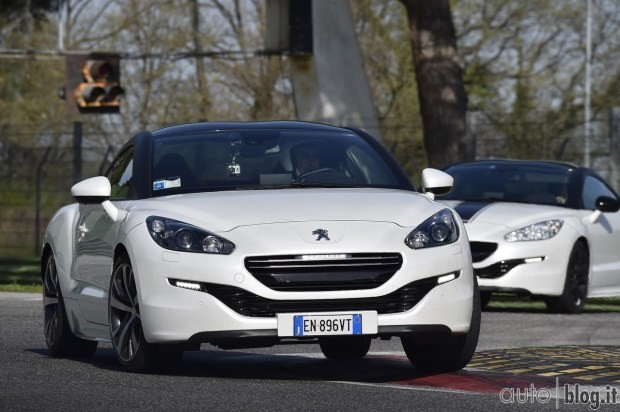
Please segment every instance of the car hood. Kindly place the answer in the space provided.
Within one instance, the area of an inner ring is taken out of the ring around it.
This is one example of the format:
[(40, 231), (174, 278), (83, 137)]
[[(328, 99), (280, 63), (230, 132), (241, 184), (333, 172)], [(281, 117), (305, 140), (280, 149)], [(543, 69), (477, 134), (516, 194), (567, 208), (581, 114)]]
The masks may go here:
[(518, 228), (549, 219), (553, 219), (560, 218), (567, 214), (567, 209), (561, 207), (553, 206), (530, 204), (507, 202), (481, 202), (459, 201), (445, 201), (443, 202), (454, 208), (468, 227), (482, 225), (490, 225), (499, 226), (507, 228)]
[(127, 211), (140, 220), (149, 215), (157, 215), (179, 220), (213, 231), (226, 232), (242, 226), (287, 222), (322, 221), (362, 221), (389, 222), (405, 227), (416, 226), (438, 211), (446, 207), (431, 200), (423, 194), (401, 190), (366, 188), (301, 188), (295, 189), (225, 191), (220, 192), (198, 193), (167, 196), (132, 202)]

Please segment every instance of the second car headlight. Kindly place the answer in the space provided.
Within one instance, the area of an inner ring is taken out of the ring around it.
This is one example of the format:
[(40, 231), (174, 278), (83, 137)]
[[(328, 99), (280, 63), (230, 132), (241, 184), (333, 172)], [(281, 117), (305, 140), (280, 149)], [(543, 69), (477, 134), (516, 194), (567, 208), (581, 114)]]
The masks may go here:
[(563, 220), (559, 219), (550, 220), (539, 222), (508, 233), (504, 236), (504, 239), (509, 242), (544, 240), (552, 238), (561, 230), (563, 224)]
[(406, 237), (405, 242), (407, 246), (413, 249), (418, 249), (446, 245), (456, 242), (459, 236), (458, 227), (454, 219), (452, 212), (448, 209), (443, 209), (432, 216), (419, 225)]
[(234, 251), (235, 245), (231, 242), (221, 237), (207, 231), (183, 222), (157, 216), (150, 216), (146, 220), (148, 230), (154, 241), (164, 248), (177, 251), (181, 251), (216, 254), (229, 254)]

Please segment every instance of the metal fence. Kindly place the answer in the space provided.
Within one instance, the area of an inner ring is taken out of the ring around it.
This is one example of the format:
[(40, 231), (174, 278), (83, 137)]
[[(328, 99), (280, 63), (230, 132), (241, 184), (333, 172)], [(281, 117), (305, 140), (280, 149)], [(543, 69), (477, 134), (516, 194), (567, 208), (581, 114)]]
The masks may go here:
[[(73, 201), (70, 194), (71, 185), (82, 179), (102, 174), (118, 148), (108, 145), (102, 132), (86, 127), (82, 131), (82, 123), (62, 125), (54, 134), (48, 131), (24, 133), (16, 126), (0, 125), (0, 210), (0, 257), (35, 256), (40, 252), (42, 235), (49, 220), (58, 208)], [(469, 157), (473, 159), (500, 158), (516, 158), (560, 160), (583, 164), (584, 128), (578, 125), (562, 134), (548, 133), (544, 130), (554, 130), (543, 123), (531, 123), (523, 135), (531, 137), (524, 140), (509, 135), (510, 125), (504, 125), (500, 129), (482, 113), (469, 114), (468, 123)], [(616, 190), (620, 189), (619, 122), (620, 110), (610, 112), (610, 117), (592, 123), (591, 166), (610, 182)], [(398, 153), (399, 158), (406, 158), (406, 154)]]
[(105, 144), (103, 139), (88, 130), (82, 130), (82, 123), (63, 125), (57, 132), (24, 133), (19, 127), (8, 125), (2, 127), (2, 138), (0, 142), (0, 231), (0, 257), (15, 256), (30, 256), (40, 254), (40, 245), (46, 224), (59, 207), (72, 202), (70, 190), (73, 183), (87, 177), (98, 175), (107, 165), (114, 149)]

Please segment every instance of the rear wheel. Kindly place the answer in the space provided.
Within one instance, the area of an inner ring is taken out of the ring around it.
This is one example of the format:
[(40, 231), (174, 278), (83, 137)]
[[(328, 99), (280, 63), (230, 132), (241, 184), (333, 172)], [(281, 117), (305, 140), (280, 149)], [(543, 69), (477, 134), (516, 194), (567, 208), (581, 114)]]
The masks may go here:
[(54, 357), (69, 357), (82, 358), (91, 357), (97, 349), (97, 342), (83, 339), (76, 337), (72, 332), (68, 323), (67, 318), (66, 311), (59, 282), (57, 269), (53, 253), (49, 253), (45, 259), (45, 266), (43, 276), (44, 332), (46, 343), (50, 355)]
[(322, 352), (326, 358), (334, 360), (349, 360), (363, 358), (368, 353), (371, 343), (371, 339), (366, 337), (344, 336), (342, 337), (328, 337), (319, 339), (319, 344)]
[(480, 293), (478, 287), (477, 281), (474, 277), (474, 289), (473, 304), (470, 327), (469, 331), (466, 335), (455, 337), (452, 342), (443, 344), (417, 344), (414, 337), (402, 337), (401, 339), (404, 351), (409, 359), (413, 366), (425, 372), (432, 373), (438, 373), (449, 372), (459, 370), (466, 366), (471, 359), (475, 351), (477, 344), (480, 330), (481, 316), (481, 308)]
[(587, 293), (589, 270), (589, 251), (587, 246), (584, 242), (578, 241), (573, 247), (569, 259), (563, 293), (558, 297), (550, 297), (546, 298), (547, 309), (552, 312), (561, 313), (577, 314), (582, 312), (587, 298)]

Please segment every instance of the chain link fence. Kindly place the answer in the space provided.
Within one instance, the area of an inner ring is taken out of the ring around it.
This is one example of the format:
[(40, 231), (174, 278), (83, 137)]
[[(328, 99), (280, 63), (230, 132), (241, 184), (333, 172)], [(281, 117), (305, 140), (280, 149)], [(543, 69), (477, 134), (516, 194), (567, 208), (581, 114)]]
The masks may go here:
[[(82, 127), (81, 123), (61, 125), (58, 132), (24, 133), (19, 127), (10, 125), (0, 126), (0, 220), (0, 257), (37, 256), (40, 252), (42, 237), (48, 221), (60, 207), (73, 202), (70, 192), (71, 186), (79, 180), (102, 174), (120, 147), (110, 146), (101, 131)], [(470, 113), (468, 117), (468, 158), (475, 159), (502, 158), (547, 159), (583, 164), (584, 155), (584, 129), (581, 124), (561, 134), (550, 131), (555, 129), (544, 122), (533, 122), (512, 127), (509, 123), (497, 124), (481, 113)], [(617, 192), (620, 187), (619, 124), (620, 110), (613, 110), (608, 118), (591, 123), (591, 166), (613, 185)], [(407, 136), (421, 135), (417, 125), (401, 126), (394, 130), (389, 126), (383, 130), (384, 142), (409, 171), (408, 163), (418, 163), (424, 147), (417, 141), (411, 144), (404, 141), (398, 144), (389, 137), (392, 133)]]
[(2, 137), (0, 141), (0, 229), (3, 236), (0, 237), (0, 257), (36, 256), (40, 253), (42, 238), (47, 223), (56, 211), (63, 205), (69, 204), (73, 201), (70, 192), (71, 186), (79, 180), (100, 174), (110, 161), (114, 149), (102, 142), (106, 140), (89, 130), (82, 130), (82, 123), (64, 125), (57, 132), (26, 133), (16, 126), (6, 125), (1, 127)]

